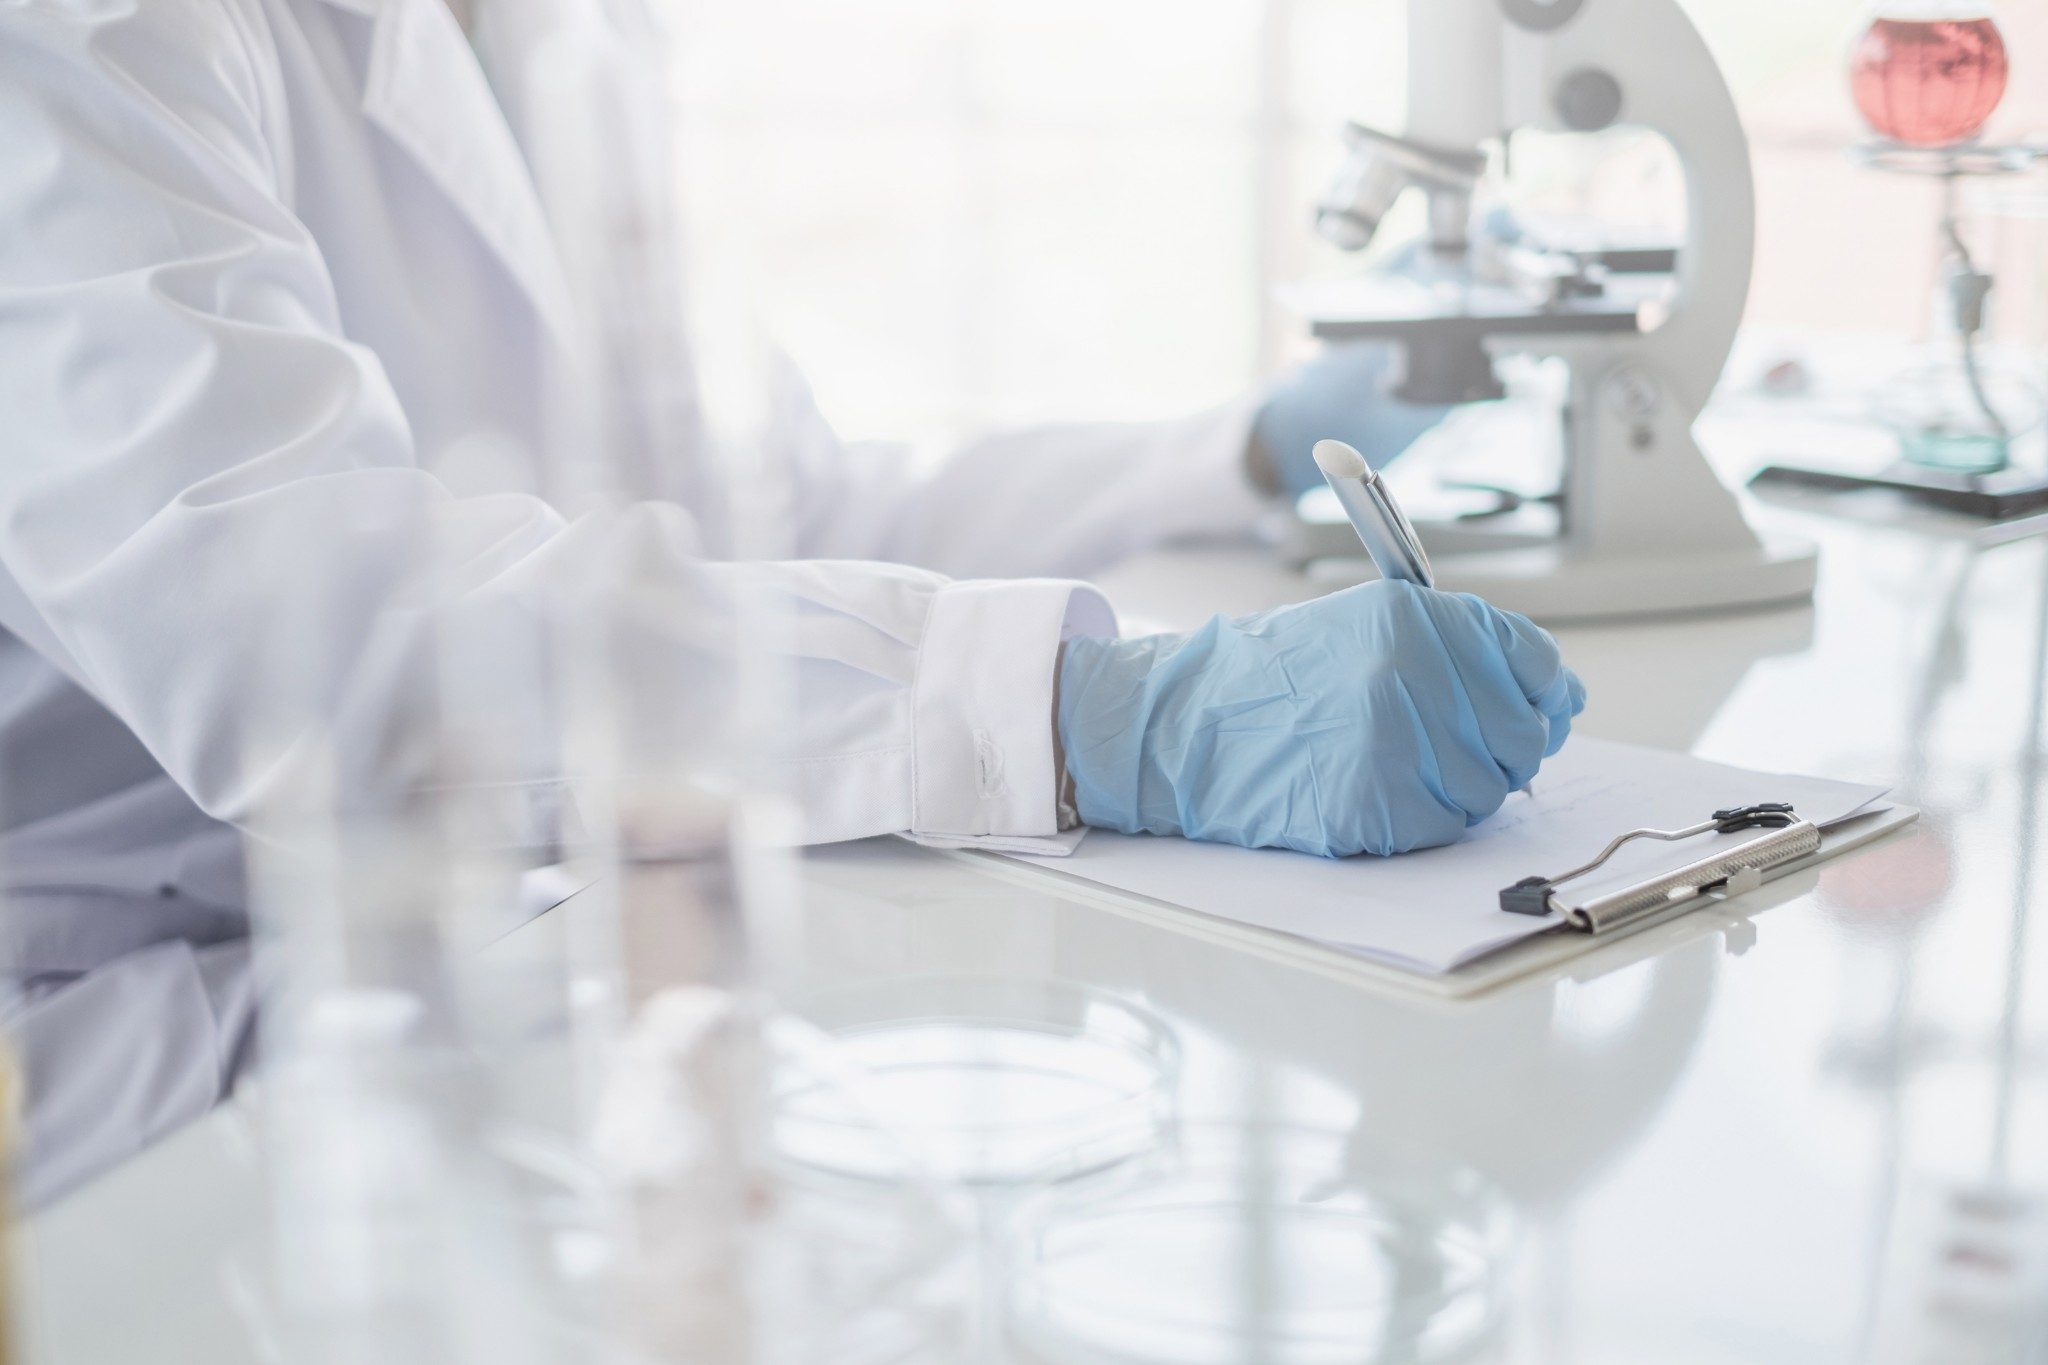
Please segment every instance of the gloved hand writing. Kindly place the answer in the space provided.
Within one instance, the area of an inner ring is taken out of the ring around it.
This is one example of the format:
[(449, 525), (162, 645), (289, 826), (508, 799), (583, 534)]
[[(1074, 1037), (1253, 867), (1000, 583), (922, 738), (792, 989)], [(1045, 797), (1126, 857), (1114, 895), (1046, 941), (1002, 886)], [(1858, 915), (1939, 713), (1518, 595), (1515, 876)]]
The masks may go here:
[(1549, 635), (1522, 616), (1499, 611), (1477, 598), (1383, 580), (1305, 603), (1235, 619), (1216, 618), (1192, 633), (1121, 640), (1074, 638), (1063, 647), (1057, 720), (1081, 818), (1088, 825), (1338, 856), (1393, 853), (1448, 843), (1493, 812), (1563, 744), (1586, 695)]

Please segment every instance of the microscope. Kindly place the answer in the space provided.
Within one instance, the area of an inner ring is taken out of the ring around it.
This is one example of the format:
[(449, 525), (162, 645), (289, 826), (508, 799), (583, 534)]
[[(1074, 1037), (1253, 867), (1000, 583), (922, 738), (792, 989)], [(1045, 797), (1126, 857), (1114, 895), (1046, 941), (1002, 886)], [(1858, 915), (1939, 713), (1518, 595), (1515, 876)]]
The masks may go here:
[[(1414, 403), (1472, 404), (1504, 396), (1496, 363), (1519, 355), (1563, 360), (1558, 488), (1512, 514), (1414, 520), (1444, 588), (1472, 593), (1545, 621), (1644, 616), (1797, 602), (1810, 596), (1816, 573), (1811, 545), (1760, 537), (1708, 463), (1691, 431), (1722, 371), (1742, 315), (1753, 260), (1753, 189), (1747, 145), (1731, 95), (1705, 44), (1675, 0), (1409, 0), (1407, 125), (1399, 135), (1353, 123), (1346, 127), (1347, 157), (1315, 213), (1319, 232), (1343, 249), (1373, 245), (1396, 201), (1414, 191), (1426, 201), (1425, 227), (1387, 267), (1293, 292), (1315, 335), (1329, 342), (1376, 341), (1400, 348), (1393, 396)], [(1569, 234), (1556, 241), (1475, 209), (1490, 189), (1510, 185), (1514, 139), (1521, 130), (1590, 135), (1617, 126), (1648, 129), (1666, 140), (1683, 172), (1686, 230), (1676, 244)], [(1304, 517), (1287, 551), (1319, 583), (1353, 583), (1373, 575), (1342, 520)]]

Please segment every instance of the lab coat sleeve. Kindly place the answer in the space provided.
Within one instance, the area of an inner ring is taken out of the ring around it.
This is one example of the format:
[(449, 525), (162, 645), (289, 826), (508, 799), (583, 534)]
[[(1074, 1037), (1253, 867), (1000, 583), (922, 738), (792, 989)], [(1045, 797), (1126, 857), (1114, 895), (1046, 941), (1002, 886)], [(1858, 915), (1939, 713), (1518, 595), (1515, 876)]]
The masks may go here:
[(633, 565), (630, 627), (613, 638), (609, 698), (641, 759), (656, 768), (700, 740), (731, 698), (730, 642), (743, 620), (791, 622), (781, 644), (798, 695), (776, 760), (802, 800), (811, 841), (902, 831), (941, 840), (1050, 839), (1055, 832), (1050, 693), (1061, 634), (1113, 628), (1100, 598), (1070, 582), (953, 583), (929, 571), (875, 563), (707, 564), (683, 509), (653, 502), (602, 508), (569, 519), (531, 495), (459, 496), (424, 467), (379, 358), (348, 339), (320, 250), (286, 204), (275, 150), (289, 141), (252, 10), (194, 0), (0, 5), (0, 407), (9, 425), (0, 478), (0, 619), (121, 717), (202, 808), (249, 827), (299, 803), (379, 805), (434, 785), (460, 794), (463, 831), (480, 841), (542, 846), (572, 835), (578, 775), (563, 758), (558, 628), (618, 589), (617, 566)]
[(1269, 508), (1247, 475), (1247, 454), (1257, 402), (1249, 397), (1196, 415), (1156, 422), (1056, 424), (987, 435), (922, 463), (899, 445), (840, 442), (801, 382), (792, 375), (779, 405), (787, 434), (779, 449), (798, 508), (803, 554), (888, 559), (962, 576), (1089, 575), (1131, 554), (1169, 542), (1246, 535)]
[(0, 1016), (20, 1054), (26, 1080), (23, 1149), (13, 1173), (16, 1195), (25, 1211), (37, 1210), (209, 1111), (230, 1090), (252, 1037), (256, 1003), (248, 940), (200, 946), (168, 939), (114, 960), (88, 974), (46, 986), (0, 1010)]

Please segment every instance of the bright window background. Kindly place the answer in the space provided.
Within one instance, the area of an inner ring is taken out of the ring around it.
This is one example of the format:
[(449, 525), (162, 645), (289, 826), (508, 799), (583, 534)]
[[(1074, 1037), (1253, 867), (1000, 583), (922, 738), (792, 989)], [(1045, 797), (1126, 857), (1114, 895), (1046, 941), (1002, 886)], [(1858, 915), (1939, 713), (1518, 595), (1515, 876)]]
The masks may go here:
[[(694, 207), (752, 261), (770, 325), (808, 371), (827, 411), (847, 435), (938, 439), (982, 426), (1064, 418), (1142, 418), (1192, 410), (1239, 392), (1301, 350), (1297, 327), (1269, 301), (1276, 283), (1347, 268), (1307, 230), (1308, 204), (1336, 158), (1335, 129), (1346, 116), (1397, 126), (1403, 105), (1404, 4), (1391, 0), (731, 0), (688, 5), (681, 24), (685, 155)], [(1860, 134), (1841, 68), (1864, 5), (1848, 0), (1691, 0), (1689, 8), (1723, 63), (1751, 130), (1759, 195), (1759, 248), (1750, 319), (1761, 326), (1908, 334), (1924, 326), (1935, 261), (1930, 187), (1850, 166), (1842, 148)], [(2048, 126), (2048, 8), (2032, 0), (1999, 11), (2014, 58), (2014, 82), (1991, 133), (2011, 136)], [(1660, 203), (1642, 159), (1621, 157), (1602, 197)]]

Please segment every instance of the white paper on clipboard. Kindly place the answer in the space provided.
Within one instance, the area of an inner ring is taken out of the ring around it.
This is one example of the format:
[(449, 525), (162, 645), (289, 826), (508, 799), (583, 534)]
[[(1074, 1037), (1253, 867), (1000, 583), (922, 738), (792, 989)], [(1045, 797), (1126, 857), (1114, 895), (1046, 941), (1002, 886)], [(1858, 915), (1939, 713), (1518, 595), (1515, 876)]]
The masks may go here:
[[(1525, 876), (1551, 874), (1586, 861), (1618, 833), (1639, 827), (1676, 828), (1696, 823), (1720, 808), (1783, 800), (1829, 833), (1819, 854), (1773, 871), (1776, 876), (1846, 850), (1912, 819), (1915, 812), (1885, 805), (1883, 787), (1741, 769), (1653, 749), (1580, 736), (1546, 764), (1532, 796), (1519, 795), (1453, 845), (1393, 857), (1331, 860), (1284, 852), (1093, 831), (1068, 858), (973, 854), (977, 859), (1049, 876), (1095, 900), (1106, 894), (1125, 909), (1215, 935), (1249, 931), (1419, 978), (1445, 978), (1449, 994), (1497, 979), (1504, 950), (1541, 938), (1517, 958), (1563, 958), (1588, 951), (1608, 937), (1557, 932), (1557, 921), (1499, 911), (1498, 891)], [(1642, 841), (1625, 847), (1598, 875), (1574, 884), (1575, 894), (1591, 895), (1665, 872), (1746, 836), (1728, 834), (1671, 844)]]

